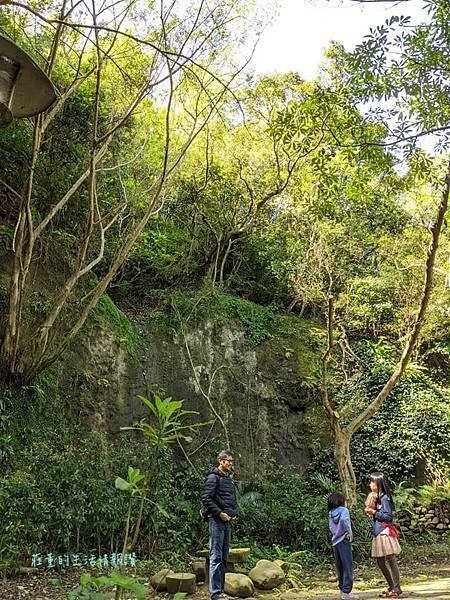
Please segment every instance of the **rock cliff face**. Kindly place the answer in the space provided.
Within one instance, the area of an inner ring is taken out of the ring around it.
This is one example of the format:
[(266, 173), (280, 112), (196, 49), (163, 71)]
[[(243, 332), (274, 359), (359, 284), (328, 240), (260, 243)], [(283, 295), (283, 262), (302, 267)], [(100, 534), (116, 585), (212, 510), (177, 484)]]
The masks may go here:
[[(323, 420), (314, 377), (304, 375), (313, 371), (310, 362), (319, 355), (308, 346), (312, 338), (271, 339), (253, 348), (249, 346), (245, 330), (238, 319), (219, 324), (207, 320), (176, 331), (142, 315), (135, 323), (139, 341), (133, 357), (125, 350), (119, 334), (108, 327), (94, 326), (78, 343), (66, 360), (61, 376), (67, 381), (67, 405), (75, 411), (74, 418), (88, 427), (116, 433), (122, 425), (131, 425), (145, 414), (137, 395), (148, 395), (152, 389), (162, 389), (166, 395), (186, 400), (185, 408), (199, 412), (201, 420), (214, 419), (214, 425), (205, 427), (199, 437), (185, 448), (190, 453), (208, 439), (217, 438), (217, 445), (232, 448), (244, 470), (251, 474), (261, 450), (269, 450), (278, 462), (304, 468), (308, 463), (312, 447), (321, 442), (321, 429), (319, 423)], [(193, 456), (193, 461), (201, 452), (200, 448)]]
[[(107, 295), (103, 296), (78, 338), (49, 373), (63, 411), (75, 422), (89, 429), (117, 433), (121, 426), (131, 425), (145, 414), (137, 395), (149, 395), (151, 390), (159, 389), (169, 396), (186, 401), (185, 408), (198, 412), (201, 421), (214, 420), (214, 425), (203, 428), (202, 433), (185, 449), (188, 454), (208, 440), (216, 438), (216, 448), (230, 446), (249, 475), (253, 472), (260, 452), (268, 449), (278, 462), (305, 468), (312, 450), (324, 442), (323, 415), (318, 394), (318, 370), (320, 329), (301, 319), (276, 316), (277, 320), (285, 321), (282, 330), (265, 334), (267, 307), (258, 307), (234, 297), (224, 295), (222, 300), (228, 307), (223, 314), (215, 314), (217, 304), (206, 294), (203, 298), (211, 316), (191, 319), (182, 326), (166, 312), (140, 311), (138, 316), (125, 317)], [(32, 335), (45, 307), (52, 302), (55, 281), (63, 282), (62, 273), (49, 265), (50, 272), (35, 264), (24, 316), (34, 326), (24, 329), (23, 340)], [(10, 257), (0, 256), (0, 337), (3, 332), (3, 317), (6, 312), (9, 281)], [(252, 334), (259, 336), (267, 340), (255, 344)], [(203, 453), (200, 448), (193, 456), (193, 461)], [(56, 335), (65, 335), (62, 328)]]

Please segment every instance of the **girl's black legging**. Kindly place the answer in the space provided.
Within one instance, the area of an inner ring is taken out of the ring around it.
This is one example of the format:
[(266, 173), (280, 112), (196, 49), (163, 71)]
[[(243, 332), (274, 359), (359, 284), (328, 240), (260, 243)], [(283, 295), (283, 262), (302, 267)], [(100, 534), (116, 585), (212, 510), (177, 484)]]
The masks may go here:
[(400, 575), (396, 555), (392, 554), (387, 556), (377, 558), (377, 563), (387, 582), (389, 587), (390, 591), (400, 591)]

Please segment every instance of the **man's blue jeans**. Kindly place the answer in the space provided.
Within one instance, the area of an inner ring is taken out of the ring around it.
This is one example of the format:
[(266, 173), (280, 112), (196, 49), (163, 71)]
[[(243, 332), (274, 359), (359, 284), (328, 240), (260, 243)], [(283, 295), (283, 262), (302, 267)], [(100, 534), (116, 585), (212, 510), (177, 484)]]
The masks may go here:
[(230, 522), (224, 522), (218, 517), (210, 517), (209, 522), (209, 543), (210, 547), (209, 566), (209, 591), (212, 600), (215, 600), (218, 595), (224, 592), (225, 574), (226, 570), (231, 538), (231, 527)]
[(350, 540), (345, 539), (334, 546), (333, 547), (333, 551), (338, 577), (340, 590), (344, 593), (349, 593), (352, 591), (353, 583), (353, 569), (352, 546)]

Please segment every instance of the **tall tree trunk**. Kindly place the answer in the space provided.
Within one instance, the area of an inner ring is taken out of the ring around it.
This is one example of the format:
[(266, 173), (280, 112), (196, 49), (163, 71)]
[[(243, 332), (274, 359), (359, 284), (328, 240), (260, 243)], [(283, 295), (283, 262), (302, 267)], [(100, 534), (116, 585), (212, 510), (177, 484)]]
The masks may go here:
[(339, 427), (335, 432), (335, 458), (338, 470), (340, 482), (342, 486), (342, 490), (347, 499), (350, 506), (355, 506), (357, 502), (357, 493), (356, 478), (351, 459), (350, 444), (351, 438)]
[(322, 397), (323, 405), (333, 433), (335, 448), (335, 457), (342, 487), (350, 505), (356, 503), (356, 479), (351, 460), (350, 444), (353, 436), (379, 409), (384, 401), (399, 381), (410, 361), (412, 354), (418, 343), (419, 338), (426, 316), (433, 285), (433, 278), (438, 247), (448, 205), (450, 189), (450, 162), (448, 163), (441, 199), (435, 220), (430, 230), (431, 239), (426, 258), (422, 294), (414, 324), (407, 339), (400, 358), (391, 375), (376, 397), (347, 425), (341, 426), (340, 416), (330, 400), (328, 386), (328, 366), (334, 346), (334, 300), (331, 294), (332, 282), (331, 276), (328, 297), (327, 324), (327, 347), (322, 357)]
[[(14, 255), (10, 287), (8, 318), (6, 324), (4, 340), (0, 348), (0, 374), (5, 381), (13, 382), (22, 376), (22, 370), (19, 346), (22, 323), (23, 302), (25, 286), (32, 260), (35, 237), (31, 204), (32, 199), (35, 173), (44, 130), (44, 116), (40, 114), (34, 118), (31, 160), (27, 179), (22, 194), (22, 199), (16, 229), (13, 249)], [(67, 0), (63, 0), (59, 14), (60, 20), (56, 28), (45, 71), (48, 77), (51, 75), (58, 49), (58, 44), (63, 30)]]

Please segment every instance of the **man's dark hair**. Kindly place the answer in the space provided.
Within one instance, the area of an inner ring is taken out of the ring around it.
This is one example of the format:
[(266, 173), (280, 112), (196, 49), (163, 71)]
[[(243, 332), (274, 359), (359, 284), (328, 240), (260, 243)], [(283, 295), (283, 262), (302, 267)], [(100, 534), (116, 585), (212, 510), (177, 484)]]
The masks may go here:
[(345, 506), (346, 501), (346, 497), (340, 492), (335, 492), (328, 495), (328, 511), (330, 511), (337, 508), (341, 506)]
[(216, 460), (218, 465), (220, 462), (220, 461), (225, 459), (232, 458), (232, 454), (228, 451), (224, 451), (224, 450), (217, 455), (217, 459)]

